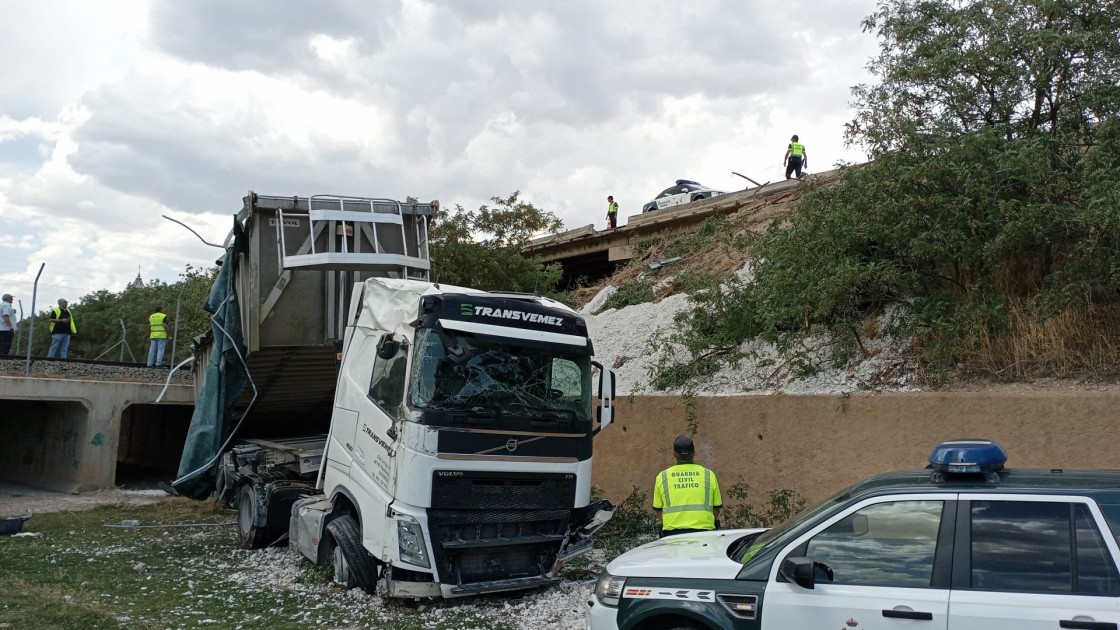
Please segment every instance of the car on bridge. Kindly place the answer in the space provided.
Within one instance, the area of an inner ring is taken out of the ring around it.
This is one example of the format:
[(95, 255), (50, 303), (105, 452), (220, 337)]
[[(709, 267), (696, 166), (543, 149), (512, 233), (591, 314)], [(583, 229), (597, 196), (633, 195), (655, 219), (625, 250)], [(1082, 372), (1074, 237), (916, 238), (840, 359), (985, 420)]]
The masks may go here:
[(606, 565), (587, 604), (588, 630), (657, 628), (781, 630), (820, 629), (851, 630), (905, 628), (948, 630), (1034, 630), (1057, 628), (1116, 630), (1120, 624), (1120, 545), (1120, 470), (1007, 469), (1004, 449), (988, 439), (949, 440), (935, 447), (925, 469), (894, 472), (863, 480), (779, 527), (702, 532), (670, 536), (635, 548)]
[(677, 179), (675, 185), (664, 190), (652, 201), (643, 205), (642, 209), (643, 213), (689, 203), (703, 199), (706, 199), (727, 193), (721, 191), (713, 190), (694, 181), (683, 179)]

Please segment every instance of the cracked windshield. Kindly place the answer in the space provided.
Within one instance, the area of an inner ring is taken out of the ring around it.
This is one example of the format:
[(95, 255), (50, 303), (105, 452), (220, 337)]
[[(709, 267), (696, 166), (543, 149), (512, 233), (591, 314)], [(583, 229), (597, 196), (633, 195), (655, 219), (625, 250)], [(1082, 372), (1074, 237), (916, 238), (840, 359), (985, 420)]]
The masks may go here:
[(411, 400), (413, 407), (429, 410), (462, 410), (498, 414), (509, 413), (537, 418), (560, 420), (589, 420), (591, 404), (590, 378), (583, 378), (590, 370), (590, 357), (571, 353), (562, 345), (521, 345), (517, 339), (483, 337), (446, 330), (418, 330), (416, 345), (416, 356), (413, 362)]

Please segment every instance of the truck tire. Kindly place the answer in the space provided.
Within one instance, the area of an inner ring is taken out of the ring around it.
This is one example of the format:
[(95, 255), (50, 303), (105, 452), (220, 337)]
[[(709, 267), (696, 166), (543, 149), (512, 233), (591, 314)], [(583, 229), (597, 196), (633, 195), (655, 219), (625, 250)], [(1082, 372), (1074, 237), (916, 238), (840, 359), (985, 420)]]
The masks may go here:
[(348, 589), (358, 587), (371, 593), (375, 591), (378, 578), (378, 569), (376, 561), (369, 554), (362, 545), (360, 531), (354, 517), (345, 515), (330, 521), (326, 527), (333, 541), (331, 556), (332, 567), (334, 571), (334, 581)]
[(265, 526), (260, 526), (256, 524), (258, 512), (257, 487), (250, 482), (239, 486), (237, 494), (238, 524), (242, 548), (250, 549), (262, 548), (267, 545), (269, 537), (269, 529)]

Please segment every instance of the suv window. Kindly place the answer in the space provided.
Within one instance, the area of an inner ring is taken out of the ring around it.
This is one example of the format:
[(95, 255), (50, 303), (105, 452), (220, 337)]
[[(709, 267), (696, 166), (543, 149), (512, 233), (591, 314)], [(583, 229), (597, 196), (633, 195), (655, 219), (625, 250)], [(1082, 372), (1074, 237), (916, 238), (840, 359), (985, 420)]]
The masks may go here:
[(1067, 503), (1012, 501), (973, 501), (971, 505), (971, 587), (979, 589), (1004, 591), (1101, 594), (1118, 592), (1117, 570), (1100, 533), (1086, 506), (1081, 503)]
[(871, 586), (928, 587), (932, 579), (934, 559), (943, 506), (943, 501), (898, 501), (867, 506), (837, 522), (809, 541), (806, 555), (830, 566), (834, 572), (834, 584)]

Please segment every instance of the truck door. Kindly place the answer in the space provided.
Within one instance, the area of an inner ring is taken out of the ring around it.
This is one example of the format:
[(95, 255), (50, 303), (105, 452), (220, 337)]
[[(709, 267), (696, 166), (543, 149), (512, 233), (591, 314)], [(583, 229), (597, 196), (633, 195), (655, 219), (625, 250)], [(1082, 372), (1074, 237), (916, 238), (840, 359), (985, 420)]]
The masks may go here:
[[(762, 612), (762, 630), (781, 630), (817, 628), (948, 630), (949, 587), (956, 495), (950, 494), (875, 496), (852, 506), (794, 541), (778, 558), (771, 571)], [(815, 573), (821, 576), (811, 588), (783, 576), (783, 562), (790, 559), (825, 564), (833, 576), (828, 580), (823, 566)]]
[(1120, 578), (1116, 563), (1118, 548), (1096, 503), (1086, 498), (1012, 495), (977, 495), (973, 500), (961, 502), (958, 544), (966, 545), (967, 552), (958, 554), (950, 603), (950, 630), (1032, 630), (1061, 628), (1103, 630), (1120, 628)]
[(354, 408), (359, 412), (357, 431), (354, 439), (356, 461), (365, 474), (388, 493), (392, 494), (395, 482), (395, 470), (391, 462), (396, 455), (396, 441), (394, 437), (394, 422), (401, 412), (404, 398), (407, 370), (407, 353), (404, 345), (384, 336), (377, 344), (377, 348), (371, 354), (375, 356), (368, 386), (362, 399), (353, 401)]

